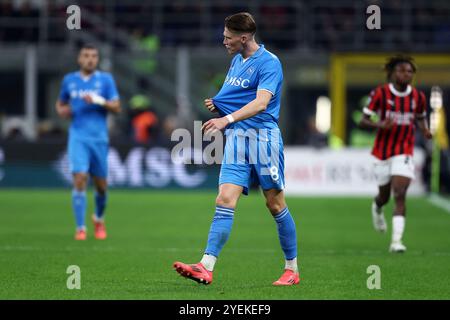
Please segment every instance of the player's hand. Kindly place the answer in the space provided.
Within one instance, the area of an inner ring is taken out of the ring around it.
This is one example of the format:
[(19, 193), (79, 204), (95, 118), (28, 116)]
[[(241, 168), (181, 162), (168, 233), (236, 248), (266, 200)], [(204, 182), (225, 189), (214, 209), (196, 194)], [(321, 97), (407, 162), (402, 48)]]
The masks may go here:
[(381, 129), (383, 129), (387, 130), (392, 128), (394, 124), (394, 123), (390, 118), (386, 118), (378, 123), (378, 127)]
[(88, 94), (83, 97), (83, 98), (86, 103), (90, 104), (94, 104), (102, 106), (104, 106), (106, 102), (106, 99), (99, 95), (95, 94)]
[(424, 137), (427, 139), (432, 139), (433, 136), (429, 129), (425, 129), (423, 132)]
[(223, 129), (229, 124), (229, 120), (225, 117), (220, 117), (222, 118), (217, 118), (211, 119), (204, 123), (202, 127), (202, 129), (206, 135), (210, 133), (212, 134)]
[(214, 104), (212, 99), (208, 98), (210, 99), (205, 99), (204, 102), (206, 108), (211, 112), (218, 112), (218, 111)]
[(71, 117), (71, 108), (69, 106), (65, 105), (66, 106), (60, 106), (57, 108), (57, 112), (60, 117), (64, 119), (67, 119)]

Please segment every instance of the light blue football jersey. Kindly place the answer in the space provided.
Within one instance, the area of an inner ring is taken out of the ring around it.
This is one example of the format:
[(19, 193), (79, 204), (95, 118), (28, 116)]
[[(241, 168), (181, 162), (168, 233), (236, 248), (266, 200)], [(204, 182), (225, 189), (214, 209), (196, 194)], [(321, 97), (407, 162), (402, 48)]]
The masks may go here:
[(95, 93), (109, 101), (114, 100), (118, 100), (119, 96), (113, 76), (108, 72), (95, 71), (89, 78), (83, 78), (80, 72), (73, 72), (66, 75), (62, 82), (59, 98), (63, 103), (69, 103), (72, 111), (72, 119), (68, 137), (88, 141), (99, 141), (108, 142), (107, 114), (107, 110), (103, 107), (99, 105), (91, 104), (86, 103), (83, 99), (84, 95)]
[(259, 49), (250, 57), (245, 62), (241, 54), (237, 54), (232, 60), (228, 73), (221, 89), (212, 99), (214, 104), (218, 109), (222, 116), (230, 114), (238, 110), (256, 98), (257, 90), (266, 90), (272, 93), (272, 97), (268, 105), (266, 110), (250, 118), (232, 124), (227, 128), (241, 128), (245, 130), (251, 128), (259, 129), (262, 128), (276, 128), (278, 124), (283, 76), (282, 66), (279, 58), (267, 50), (261, 44)]

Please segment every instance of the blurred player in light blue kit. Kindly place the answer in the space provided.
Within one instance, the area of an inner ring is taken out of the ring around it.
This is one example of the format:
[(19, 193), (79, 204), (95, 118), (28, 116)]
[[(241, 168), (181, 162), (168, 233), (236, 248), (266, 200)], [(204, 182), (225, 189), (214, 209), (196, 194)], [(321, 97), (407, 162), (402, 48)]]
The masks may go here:
[(106, 72), (98, 71), (99, 53), (98, 49), (92, 45), (84, 45), (79, 52), (78, 60), (80, 71), (70, 73), (65, 76), (62, 82), (59, 98), (56, 103), (56, 111), (60, 117), (71, 120), (68, 143), (68, 156), (73, 179), (72, 204), (76, 222), (75, 240), (85, 240), (87, 236), (85, 220), (87, 202), (86, 197), (86, 191), (89, 175), (91, 176), (96, 190), (95, 199), (96, 209), (93, 218), (96, 239), (105, 239), (107, 235), (104, 222), (104, 213), (107, 201), (107, 158), (109, 146), (109, 141), (107, 123), (107, 112), (118, 114), (121, 110), (119, 96), (113, 76)]
[[(284, 190), (284, 165), (283, 144), (278, 124), (283, 76), (281, 62), (277, 57), (255, 41), (256, 23), (249, 13), (242, 12), (225, 18), (224, 39), (223, 43), (229, 54), (235, 54), (222, 88), (214, 98), (205, 100), (205, 106), (212, 112), (218, 112), (222, 117), (209, 120), (202, 126), (205, 133), (216, 132), (226, 128), (226, 142), (219, 180), (219, 193), (216, 199), (216, 209), (208, 237), (207, 246), (200, 262), (196, 264), (174, 263), (175, 270), (183, 276), (203, 284), (210, 284), (213, 279), (213, 270), (217, 259), (230, 234), (233, 222), (235, 209), (241, 193), (247, 194), (252, 182), (258, 182), (262, 189), (266, 200), (266, 204), (276, 223), (280, 242), (285, 258), (284, 274), (272, 284), (289, 286), (299, 284), (299, 273), (297, 263), (297, 240), (295, 223), (285, 202)], [(235, 272), (251, 272), (251, 270), (242, 270), (238, 265)]]

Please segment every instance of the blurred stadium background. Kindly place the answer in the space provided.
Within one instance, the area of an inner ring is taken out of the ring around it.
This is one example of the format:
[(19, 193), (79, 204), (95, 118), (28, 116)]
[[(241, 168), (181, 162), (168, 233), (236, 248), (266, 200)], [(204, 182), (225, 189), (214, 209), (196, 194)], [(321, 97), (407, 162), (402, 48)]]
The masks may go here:
[[(119, 207), (125, 211), (132, 193), (118, 194), (131, 187), (139, 196), (135, 201), (144, 201), (143, 192), (148, 194), (148, 212), (161, 194), (164, 200), (175, 190), (202, 190), (213, 196), (216, 189), (219, 166), (174, 164), (170, 158), (172, 130), (181, 127), (193, 130), (193, 120), (209, 120), (210, 114), (203, 106), (203, 99), (214, 95), (222, 84), (230, 61), (222, 45), (223, 20), (227, 15), (241, 11), (250, 11), (258, 23), (257, 39), (281, 58), (285, 77), (280, 124), (286, 146), (286, 191), (291, 196), (366, 196), (365, 205), (357, 199), (343, 197), (342, 213), (353, 207), (369, 212), (370, 196), (374, 195), (376, 188), (371, 172), (370, 151), (375, 134), (356, 128), (369, 92), (386, 79), (383, 67), (386, 57), (399, 52), (412, 54), (419, 66), (414, 85), (426, 93), (435, 137), (434, 142), (426, 142), (418, 133), (415, 158), (418, 178), (410, 189), (410, 194), (424, 195), (431, 191), (447, 196), (450, 191), (450, 155), (448, 144), (450, 73), (450, 2), (438, 0), (386, 1), (322, 0), (312, 1), (220, 0), (216, 1), (110, 0), (67, 1), (63, 0), (0, 0), (0, 198), (0, 219), (4, 219), (3, 252), (25, 254), (28, 249), (16, 249), (10, 240), (20, 230), (10, 227), (19, 220), (32, 230), (33, 218), (22, 214), (20, 195), (29, 192), (37, 205), (29, 204), (26, 210), (51, 210), (66, 227), (57, 239), (70, 238), (72, 230), (69, 195), (71, 181), (65, 152), (68, 122), (57, 117), (54, 107), (63, 75), (78, 68), (76, 61), (79, 46), (86, 42), (98, 44), (101, 55), (100, 68), (114, 73), (124, 109), (121, 115), (109, 119), (111, 141), (109, 183), (116, 191), (111, 191), (111, 229)], [(381, 7), (381, 30), (367, 30), (366, 7), (375, 3)], [(81, 30), (66, 29), (67, 7), (73, 3), (81, 7)], [(427, 230), (441, 240), (448, 225), (448, 217), (442, 215)], [(212, 206), (205, 210), (194, 247), (201, 247), (207, 230)], [(297, 207), (306, 214), (308, 209), (324, 213), (331, 210), (315, 202), (304, 210), (300, 200)], [(446, 260), (440, 266), (448, 266), (448, 237), (441, 245)], [(173, 193), (179, 207), (184, 207), (183, 193)], [(428, 212), (427, 202), (421, 201), (416, 207)], [(131, 226), (126, 234), (138, 242)], [(42, 246), (58, 245), (51, 240), (40, 242)], [(370, 228), (369, 213), (361, 219)], [(437, 98), (430, 107), (432, 87)], [(11, 288), (3, 296), (15, 297)], [(234, 297), (251, 297), (251, 287), (247, 296), (243, 293)], [(55, 208), (44, 197), (56, 200)], [(446, 297), (445, 288), (435, 297)], [(164, 258), (169, 266), (173, 254)], [(48, 191), (47, 188), (59, 188), (64, 191)], [(336, 241), (335, 237), (321, 239), (325, 241)], [(305, 245), (309, 236), (306, 230)], [(151, 194), (156, 189), (162, 193)]]

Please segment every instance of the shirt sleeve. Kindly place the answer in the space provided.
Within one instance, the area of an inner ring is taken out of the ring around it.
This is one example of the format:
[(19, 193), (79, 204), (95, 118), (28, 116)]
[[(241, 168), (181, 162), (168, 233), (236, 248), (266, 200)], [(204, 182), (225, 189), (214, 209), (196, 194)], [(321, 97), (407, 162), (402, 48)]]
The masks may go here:
[(425, 118), (426, 116), (427, 105), (426, 104), (426, 99), (425, 94), (421, 91), (420, 90), (418, 102), (418, 106), (415, 111), (416, 111), (416, 118), (421, 119)]
[(64, 103), (68, 103), (70, 98), (70, 92), (68, 88), (68, 79), (67, 77), (68, 76), (64, 77), (63, 82), (62, 80), (59, 96), (59, 100)]
[(113, 79), (112, 75), (108, 75), (106, 79), (106, 82), (105, 99), (110, 101), (113, 100), (119, 100), (119, 95), (114, 78)]
[(274, 96), (277, 92), (281, 85), (283, 79), (283, 75), (281, 65), (279, 61), (275, 59), (263, 64), (260, 71), (260, 76), (258, 85), (257, 90), (265, 90), (270, 92)]
[(368, 105), (363, 108), (363, 113), (369, 116), (375, 115), (380, 109), (382, 100), (382, 95), (381, 90), (383, 90), (379, 87), (374, 90), (372, 90), (369, 97), (369, 101)]

